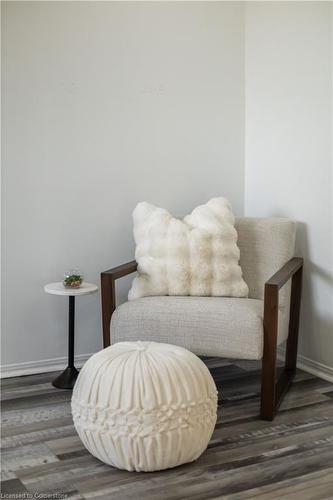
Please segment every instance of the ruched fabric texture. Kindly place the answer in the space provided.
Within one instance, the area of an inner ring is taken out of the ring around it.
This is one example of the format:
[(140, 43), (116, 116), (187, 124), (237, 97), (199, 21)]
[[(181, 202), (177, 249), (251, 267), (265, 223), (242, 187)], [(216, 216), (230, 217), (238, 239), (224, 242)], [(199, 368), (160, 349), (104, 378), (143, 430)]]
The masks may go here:
[(73, 390), (72, 409), (74, 424), (81, 440), (90, 453), (104, 462), (119, 468), (131, 471), (149, 471), (166, 469), (197, 459), (207, 447), (216, 423), (217, 401), (217, 393), (215, 384), (206, 366), (197, 356), (183, 348), (167, 344), (140, 342), (120, 342), (92, 356), (83, 367)]

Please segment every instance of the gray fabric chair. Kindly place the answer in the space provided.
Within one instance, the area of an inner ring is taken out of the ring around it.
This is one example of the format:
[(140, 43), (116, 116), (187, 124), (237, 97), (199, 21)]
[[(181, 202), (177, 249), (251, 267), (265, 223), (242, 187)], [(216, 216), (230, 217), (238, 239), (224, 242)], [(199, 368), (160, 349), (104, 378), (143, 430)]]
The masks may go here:
[[(136, 261), (102, 272), (102, 302), (104, 347), (110, 345), (110, 319), (111, 323), (112, 342), (140, 340), (151, 340), (180, 345), (199, 355), (216, 356), (240, 359), (262, 359), (262, 375), (261, 418), (272, 420), (283, 397), (291, 382), (296, 369), (297, 343), (303, 262), (301, 258), (294, 258), (296, 224), (290, 220), (279, 218), (249, 218), (241, 217), (236, 219), (236, 226), (240, 251), (240, 262), (245, 280), (249, 287), (249, 298), (207, 297), (147, 297), (127, 302), (116, 308), (115, 287), (115, 280), (137, 270)], [(280, 379), (276, 382), (276, 347), (287, 339), (286, 365)]]

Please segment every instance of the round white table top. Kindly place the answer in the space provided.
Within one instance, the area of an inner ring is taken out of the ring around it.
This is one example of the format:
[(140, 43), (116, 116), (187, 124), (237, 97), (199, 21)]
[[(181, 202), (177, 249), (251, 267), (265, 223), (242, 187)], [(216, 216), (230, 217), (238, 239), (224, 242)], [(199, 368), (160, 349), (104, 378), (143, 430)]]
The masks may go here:
[(94, 284), (83, 282), (79, 288), (65, 288), (62, 282), (54, 282), (44, 286), (44, 291), (47, 293), (56, 295), (67, 296), (75, 296), (91, 294), (98, 290), (98, 286)]

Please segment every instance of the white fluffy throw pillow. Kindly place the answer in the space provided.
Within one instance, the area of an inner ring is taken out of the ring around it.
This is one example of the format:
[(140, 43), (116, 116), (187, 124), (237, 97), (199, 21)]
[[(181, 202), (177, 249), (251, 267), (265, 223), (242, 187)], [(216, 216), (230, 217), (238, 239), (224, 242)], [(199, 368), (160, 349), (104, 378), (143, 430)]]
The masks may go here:
[(175, 295), (248, 297), (248, 287), (242, 277), (242, 273), (239, 263), (240, 252), (237, 243), (237, 234), (234, 224), (234, 218), (230, 203), (224, 198), (213, 198), (207, 204), (196, 207), (193, 211), (182, 220), (173, 217), (168, 211), (145, 202), (138, 203), (133, 213), (134, 225), (134, 237), (136, 244), (135, 258), (138, 264), (138, 274), (134, 279), (129, 294), (129, 300), (146, 296), (165, 295)]

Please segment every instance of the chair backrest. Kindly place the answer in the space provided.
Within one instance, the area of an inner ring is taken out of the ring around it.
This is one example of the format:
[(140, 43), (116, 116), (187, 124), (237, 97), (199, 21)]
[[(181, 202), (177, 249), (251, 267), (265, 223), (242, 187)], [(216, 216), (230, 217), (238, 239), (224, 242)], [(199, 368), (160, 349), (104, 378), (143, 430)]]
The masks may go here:
[[(238, 235), (238, 245), (240, 249), (240, 264), (243, 272), (243, 276), (249, 288), (249, 298), (264, 299), (264, 283), (291, 258), (294, 256), (295, 248), (296, 223), (290, 220), (283, 218), (259, 218), (237, 217), (235, 225)], [(289, 286), (282, 288), (280, 295), (280, 302), (281, 306), (285, 306), (289, 293)]]

